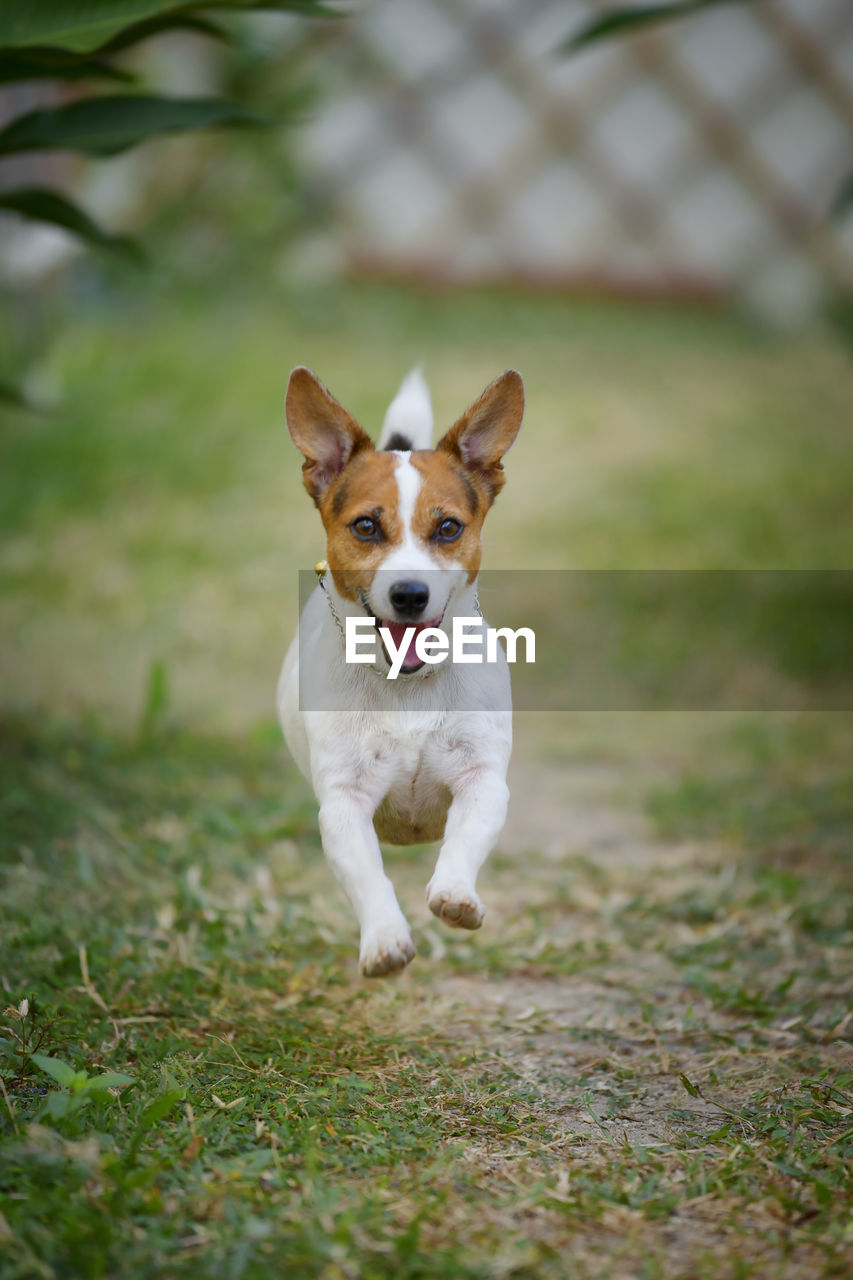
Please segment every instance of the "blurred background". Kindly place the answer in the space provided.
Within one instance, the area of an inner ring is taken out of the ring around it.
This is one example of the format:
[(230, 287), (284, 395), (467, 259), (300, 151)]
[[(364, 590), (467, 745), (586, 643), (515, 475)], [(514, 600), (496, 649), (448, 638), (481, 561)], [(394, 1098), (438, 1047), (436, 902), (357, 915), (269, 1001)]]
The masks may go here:
[[(633, 16), (647, 7), (594, 4), (586, 0), (461, 0), (370, 0), (338, 8), (335, 19), (265, 13), (238, 29), (238, 51), (205, 34), (168, 32), (137, 42), (125, 62), (159, 90), (184, 97), (223, 90), (291, 120), (265, 147), (201, 145), (137, 152), (85, 174), (64, 172), (96, 211), (130, 226), (165, 208), (183, 217), (208, 265), (223, 235), (251, 241), (280, 277), (379, 273), (451, 282), (497, 280), (652, 298), (737, 299), (781, 320), (813, 314), (831, 290), (849, 290), (853, 276), (853, 218), (847, 217), (853, 132), (853, 14), (845, 0), (757, 0), (656, 6), (680, 17), (594, 31), (604, 12)], [(17, 236), (8, 227), (4, 263), (14, 277), (50, 257), (50, 237)], [(6, 94), (5, 112), (50, 97), (50, 88), (34, 83)], [(59, 162), (29, 156), (15, 163), (36, 173)]]
[(851, 564), (853, 187), (853, 10), (847, 0), (766, 0), (623, 6), (574, 0), (366, 0), (325, 10), (313, 3), (178, 6), (148, 0), (91, 9), (88, 26), (49, 25), (60, 6), (4, 20), (0, 128), (0, 377), (5, 401), (0, 485), (3, 699), (8, 707), (63, 716), (95, 711), (127, 727), (153, 714), (220, 730), (269, 721), (277, 667), (296, 616), (297, 572), (323, 552), (320, 524), (300, 486), (299, 460), (283, 429), (282, 400), (290, 367), (307, 362), (372, 433), (407, 368), (423, 362), (445, 428), (502, 367), (519, 367), (529, 392), (526, 424), (508, 465), (510, 483), (488, 525), (487, 565), (494, 568), (845, 568)]
[[(851, 570), (853, 555), (853, 0), (209, 0), (0, 0), (0, 988), (0, 1163), (9, 1171), (0, 1222), (3, 1276), (272, 1276), (389, 1276), (792, 1277), (845, 1275), (849, 1178), (853, 781), (852, 574), (822, 593), (810, 574), (779, 574), (755, 601), (700, 573), (675, 604), (644, 570)], [(508, 366), (524, 374), (527, 412), (484, 536), (486, 570), (579, 572), (587, 607), (537, 659), (549, 680), (572, 675), (581, 707), (598, 678), (607, 710), (543, 711), (517, 680), (509, 823), (481, 878), (490, 916), (478, 934), (440, 929), (423, 900), (435, 849), (387, 850), (388, 868), (414, 926), (420, 960), (398, 983), (362, 984), (356, 975), (354, 924), (321, 854), (315, 798), (289, 758), (273, 713), (277, 673), (297, 622), (298, 576), (324, 554), (324, 538), (283, 419), (289, 370), (306, 363), (375, 438), (394, 390), (415, 363), (423, 364), (441, 432)], [(618, 663), (668, 710), (628, 710), (600, 671)], [(43, 1096), (31, 1051), (48, 1052), (73, 1093)], [(700, 700), (665, 700), (678, 667), (703, 678)], [(131, 1072), (133, 1093), (108, 1100), (102, 1069)]]
[(850, 172), (853, 107), (853, 15), (844, 0), (820, 0), (693, 6), (686, 20), (611, 31), (609, 39), (570, 46), (608, 6), (561, 0), (449, 4), (436, 0), (368, 5), (355, 22), (330, 33), (323, 49), (324, 102), (297, 140), (310, 194), (325, 224), (311, 242), (316, 258), (331, 268), (378, 270), (456, 281), (494, 279), (602, 290), (632, 297), (739, 298), (781, 317), (811, 310), (826, 285), (849, 286), (853, 276), (853, 224), (827, 218)]

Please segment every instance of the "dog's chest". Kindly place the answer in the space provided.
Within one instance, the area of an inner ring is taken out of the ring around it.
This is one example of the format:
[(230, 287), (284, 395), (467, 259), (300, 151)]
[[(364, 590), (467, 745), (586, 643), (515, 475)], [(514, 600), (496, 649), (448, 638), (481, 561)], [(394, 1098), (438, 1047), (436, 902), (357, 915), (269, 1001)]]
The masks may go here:
[(397, 844), (412, 844), (441, 838), (452, 795), (450, 783), (459, 765), (458, 750), (441, 719), (427, 728), (424, 717), (420, 723), (414, 718), (408, 721), (408, 732), (402, 733), (399, 721), (392, 732), (380, 734), (375, 741), (375, 754), (381, 758), (381, 770), (384, 777), (383, 794), (375, 815), (374, 824), (381, 839)]
[(374, 824), (380, 838), (394, 844), (410, 844), (440, 839), (443, 834), (447, 812), (453, 796), (446, 782), (446, 749), (437, 741), (428, 738), (419, 742), (402, 743), (398, 740), (392, 748), (393, 769), (387, 790), (375, 814)]

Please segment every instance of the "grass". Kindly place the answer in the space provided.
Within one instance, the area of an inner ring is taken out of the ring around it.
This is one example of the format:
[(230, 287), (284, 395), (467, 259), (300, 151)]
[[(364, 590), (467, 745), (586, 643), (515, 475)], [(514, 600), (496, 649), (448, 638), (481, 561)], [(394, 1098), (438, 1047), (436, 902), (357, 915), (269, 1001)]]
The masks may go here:
[(487, 534), (492, 567), (847, 567), (853, 540), (848, 488), (853, 366), (828, 335), (773, 336), (734, 316), (608, 307), (489, 291), (446, 296), (375, 286), (309, 294), (152, 287), (129, 293), (89, 282), (69, 303), (75, 316), (36, 372), (38, 385), (62, 390), (62, 407), (48, 417), (7, 416), (0, 498), (3, 651), (0, 936), (0, 1278), (150, 1275), (214, 1277), (641, 1277), (645, 1280), (842, 1276), (849, 1273), (853, 1080), (850, 1070), (851, 715), (845, 714), (520, 714), (511, 829), (483, 876), (489, 919), (477, 936), (443, 931), (422, 902), (432, 850), (389, 852), (388, 866), (414, 927), (419, 958), (398, 981), (365, 983), (356, 976), (355, 929), (321, 857), (312, 795), (288, 762), (268, 712), (278, 664), (293, 621), (297, 571), (320, 554), (319, 531), (279, 418), (287, 369), (307, 361), (368, 426), (375, 427), (400, 373), (423, 357), (445, 423), (503, 366), (518, 365), (528, 380), (529, 413)]
[[(152, 661), (166, 663), (176, 714), (217, 729), (249, 726), (268, 714), (278, 658), (292, 627), (296, 567), (311, 567), (323, 549), (318, 523), (300, 485), (299, 460), (283, 429), (282, 399), (290, 366), (308, 362), (366, 426), (375, 431), (403, 371), (422, 358), (434, 390), (438, 424), (449, 424), (502, 366), (519, 365), (527, 377), (526, 423), (508, 464), (511, 483), (489, 520), (486, 564), (495, 568), (843, 568), (853, 562), (853, 532), (847, 480), (852, 460), (848, 422), (853, 370), (845, 350), (828, 338), (772, 338), (746, 322), (727, 316), (573, 304), (559, 298), (526, 298), (491, 290), (460, 295), (427, 294), (379, 286), (346, 292), (247, 290), (232, 282), (213, 291), (79, 293), (59, 339), (36, 371), (38, 381), (63, 396), (63, 409), (45, 418), (9, 414), (3, 440), (7, 482), (0, 487), (2, 680), (24, 707), (42, 701), (71, 713), (95, 705), (129, 723), (137, 713)], [(212, 699), (211, 688), (224, 679), (229, 696)], [(239, 627), (217, 625), (224, 613), (240, 617)]]
[[(577, 854), (558, 867), (535, 859), (536, 902), (522, 918), (502, 904), (518, 880), (515, 866), (499, 858), (492, 885), (498, 937), (447, 938), (445, 957), (417, 966), (399, 983), (363, 984), (355, 975), (352, 928), (326, 889), (308, 795), (281, 767), (280, 750), (266, 732), (246, 743), (177, 733), (134, 744), (95, 725), (44, 732), (10, 720), (4, 725), (5, 825), (11, 841), (2, 894), (9, 911), (0, 966), (8, 1004), (2, 1041), (5, 1137), (0, 1148), (5, 1276), (148, 1274), (262, 1276), (283, 1260), (294, 1275), (442, 1276), (561, 1275), (568, 1255), (582, 1275), (604, 1274), (623, 1249), (643, 1251), (647, 1275), (709, 1275), (719, 1266), (722, 1222), (730, 1274), (762, 1274), (768, 1262), (797, 1274), (844, 1274), (853, 1077), (845, 1067), (843, 984), (851, 937), (833, 911), (832, 885), (803, 902), (800, 884), (747, 866), (730, 877), (686, 867), (662, 892), (654, 869), (603, 868)], [(69, 1115), (50, 1103), (71, 1093), (38, 1066), (34, 1052), (86, 1073), (119, 1072), (132, 1079)], [(497, 981), (516, 995), (509, 1005), (478, 1008), (471, 995)], [(428, 875), (424, 851), (399, 876), (406, 898)], [(414, 914), (419, 951), (428, 955), (437, 935), (424, 910)], [(567, 1016), (542, 1001), (567, 985), (577, 1008)], [(690, 1227), (674, 1256), (666, 1240)]]

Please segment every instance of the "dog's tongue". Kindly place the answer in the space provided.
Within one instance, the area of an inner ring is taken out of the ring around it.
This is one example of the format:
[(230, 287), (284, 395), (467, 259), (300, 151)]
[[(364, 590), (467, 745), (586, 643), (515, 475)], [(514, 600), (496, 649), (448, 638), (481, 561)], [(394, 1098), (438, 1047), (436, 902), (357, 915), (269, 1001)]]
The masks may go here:
[(419, 624), (385, 621), (381, 624), (390, 634), (397, 652), (403, 642), (406, 631), (413, 626), (414, 631), (402, 662), (403, 668), (418, 666), (422, 663), (418, 656), (415, 647), (417, 638), (421, 631), (436, 624), (432, 622)]

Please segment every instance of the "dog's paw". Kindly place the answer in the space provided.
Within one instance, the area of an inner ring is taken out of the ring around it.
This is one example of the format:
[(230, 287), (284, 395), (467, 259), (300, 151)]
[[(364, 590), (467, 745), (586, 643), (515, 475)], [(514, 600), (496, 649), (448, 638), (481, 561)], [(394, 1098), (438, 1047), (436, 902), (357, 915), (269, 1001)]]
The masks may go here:
[(439, 883), (434, 878), (427, 887), (427, 902), (432, 913), (450, 927), (462, 928), (471, 930), (481, 928), (485, 915), (485, 907), (472, 885), (461, 884)]
[(415, 955), (416, 951), (408, 925), (403, 919), (400, 923), (368, 931), (362, 937), (360, 952), (360, 972), (366, 977), (379, 977), (397, 972), (406, 967)]

